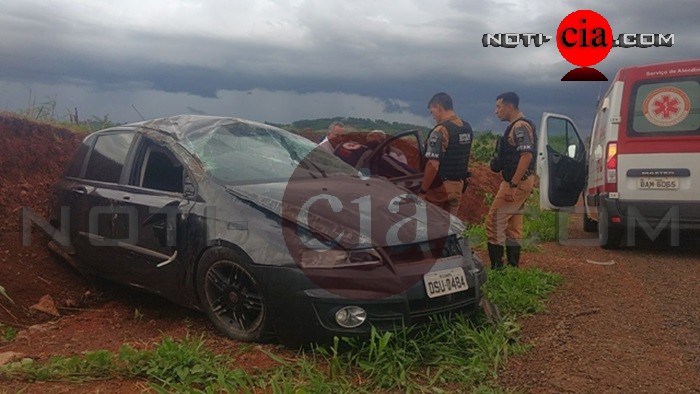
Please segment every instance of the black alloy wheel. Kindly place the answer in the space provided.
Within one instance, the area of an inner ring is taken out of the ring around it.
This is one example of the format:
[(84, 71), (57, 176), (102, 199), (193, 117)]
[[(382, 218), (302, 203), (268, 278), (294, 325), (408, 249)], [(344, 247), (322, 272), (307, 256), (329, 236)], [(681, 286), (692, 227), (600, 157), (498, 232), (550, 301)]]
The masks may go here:
[(266, 339), (267, 313), (262, 287), (253, 275), (245, 258), (235, 251), (225, 248), (214, 248), (206, 252), (201, 259), (197, 276), (197, 288), (201, 304), (208, 317), (220, 331), (235, 339), (246, 341), (257, 341)]

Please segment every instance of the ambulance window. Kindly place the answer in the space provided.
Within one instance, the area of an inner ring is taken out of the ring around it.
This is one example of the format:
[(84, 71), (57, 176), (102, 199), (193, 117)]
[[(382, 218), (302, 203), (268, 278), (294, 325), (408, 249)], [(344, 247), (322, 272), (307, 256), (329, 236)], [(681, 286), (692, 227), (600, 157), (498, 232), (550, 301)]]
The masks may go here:
[(644, 81), (633, 88), (631, 99), (633, 107), (629, 112), (630, 134), (634, 136), (671, 135), (689, 135), (700, 134), (700, 75), (690, 78), (681, 78), (651, 81)]

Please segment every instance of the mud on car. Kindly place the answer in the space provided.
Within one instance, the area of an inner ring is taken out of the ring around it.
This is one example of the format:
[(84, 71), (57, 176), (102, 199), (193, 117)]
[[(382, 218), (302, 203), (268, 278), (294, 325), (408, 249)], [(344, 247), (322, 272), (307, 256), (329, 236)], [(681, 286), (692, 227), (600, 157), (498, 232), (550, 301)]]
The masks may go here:
[(113, 281), (155, 293), (174, 302), (203, 311), (220, 331), (237, 340), (254, 341), (275, 338), (289, 347), (311, 342), (323, 342), (335, 336), (367, 336), (372, 325), (382, 331), (421, 322), (440, 314), (470, 314), (478, 308), (485, 276), (483, 265), (462, 236), (462, 222), (418, 198), (407, 189), (380, 178), (366, 177), (303, 137), (267, 125), (240, 119), (184, 115), (124, 125), (87, 135), (61, 179), (53, 186), (49, 220), (65, 238), (51, 245), (79, 270)]

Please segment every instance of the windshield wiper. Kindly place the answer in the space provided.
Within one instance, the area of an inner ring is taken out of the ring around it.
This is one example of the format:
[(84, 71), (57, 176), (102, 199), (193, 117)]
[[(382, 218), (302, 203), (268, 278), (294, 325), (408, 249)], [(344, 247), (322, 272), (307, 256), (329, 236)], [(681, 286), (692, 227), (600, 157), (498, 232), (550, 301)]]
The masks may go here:
[[(292, 148), (282, 137), (276, 141), (283, 146), (283, 147), (288, 153), (294, 164), (294, 162), (299, 166), (307, 170), (309, 174), (312, 178), (317, 179), (317, 176), (313, 174), (311, 166), (309, 166), (309, 163), (306, 163), (305, 160), (300, 157), (297, 151)], [(325, 173), (312, 163), (311, 163), (314, 169), (318, 170), (325, 178)]]

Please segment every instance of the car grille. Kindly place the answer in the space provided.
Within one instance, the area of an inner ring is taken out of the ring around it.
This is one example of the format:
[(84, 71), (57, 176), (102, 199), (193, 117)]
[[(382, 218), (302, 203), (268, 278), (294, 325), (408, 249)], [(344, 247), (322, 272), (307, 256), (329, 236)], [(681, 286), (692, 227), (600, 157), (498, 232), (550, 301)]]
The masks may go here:
[(394, 264), (398, 264), (414, 262), (426, 259), (436, 259), (444, 257), (448, 257), (462, 254), (457, 237), (453, 235), (448, 237), (436, 240), (410, 244), (401, 245), (389, 247), (385, 247), (385, 251)]
[(456, 313), (468, 313), (476, 311), (477, 307), (475, 297), (475, 289), (470, 289), (463, 292), (455, 293), (431, 299), (426, 299), (408, 300), (408, 316), (404, 316), (402, 313), (385, 311), (369, 311), (369, 319), (374, 326), (383, 330), (390, 330), (400, 328), (406, 325), (415, 324), (423, 324), (427, 323), (438, 316), (449, 316)]
[(409, 314), (413, 323), (419, 323), (423, 319), (437, 314), (460, 310), (475, 303), (475, 289), (469, 289), (469, 290), (434, 298), (427, 298), (409, 301)]

